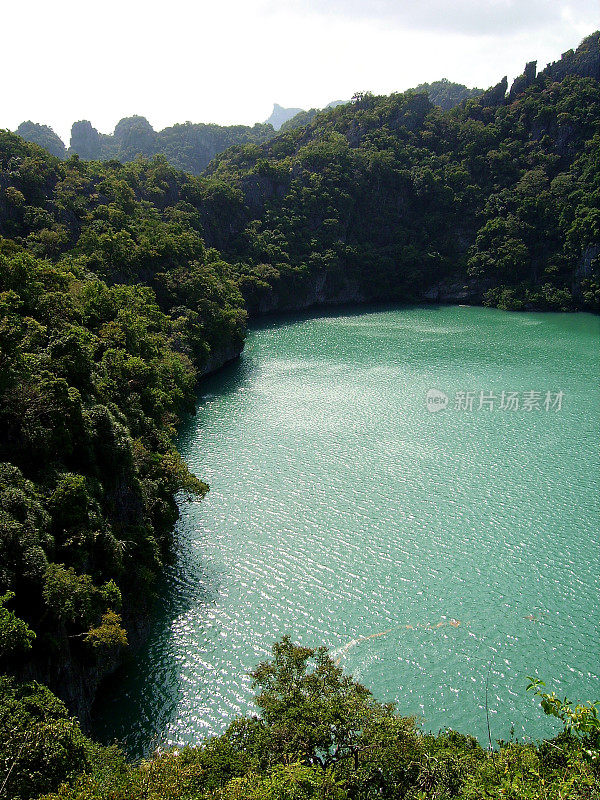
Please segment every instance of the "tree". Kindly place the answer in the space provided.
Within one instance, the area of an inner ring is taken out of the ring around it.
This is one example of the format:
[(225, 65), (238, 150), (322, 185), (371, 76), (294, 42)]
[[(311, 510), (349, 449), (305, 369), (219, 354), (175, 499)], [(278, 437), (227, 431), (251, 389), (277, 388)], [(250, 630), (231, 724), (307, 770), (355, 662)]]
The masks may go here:
[(324, 647), (314, 649), (293, 644), (288, 636), (273, 645), (273, 660), (261, 663), (252, 673), (254, 687), (259, 690), (255, 702), (262, 712), (262, 718), (272, 734), (275, 746), (286, 756), (300, 758), (309, 763), (320, 764), (325, 770), (331, 765), (351, 756), (357, 769), (360, 751), (367, 745), (364, 734), (372, 718), (391, 716), (392, 706), (384, 706), (377, 702), (366, 688), (345, 674), (336, 666)]
[(17, 655), (24, 653), (31, 649), (32, 643), (35, 638), (35, 634), (22, 619), (20, 619), (11, 611), (5, 608), (5, 604), (14, 597), (14, 593), (10, 592), (0, 596), (0, 665), (5, 664), (6, 661)]
[(35, 682), (21, 684), (6, 676), (0, 676), (0, 797), (12, 800), (28, 800), (42, 793), (56, 790), (61, 783), (84, 770), (88, 763), (90, 743), (83, 735), (76, 720), (70, 717), (64, 704), (45, 687)]

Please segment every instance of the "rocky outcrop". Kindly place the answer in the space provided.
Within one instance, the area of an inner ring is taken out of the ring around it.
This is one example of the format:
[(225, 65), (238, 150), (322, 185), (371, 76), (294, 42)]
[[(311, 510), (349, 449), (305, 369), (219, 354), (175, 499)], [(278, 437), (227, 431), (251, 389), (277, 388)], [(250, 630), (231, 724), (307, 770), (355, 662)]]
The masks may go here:
[(244, 342), (232, 344), (228, 346), (213, 350), (207, 361), (198, 372), (198, 377), (201, 378), (207, 376), (216, 372), (224, 366), (238, 358), (242, 352), (244, 347)]
[(471, 280), (466, 283), (449, 280), (437, 283), (428, 290), (423, 293), (423, 300), (427, 302), (459, 304), (462, 303), (478, 305), (482, 303), (483, 297), (485, 293), (493, 285), (489, 282), (485, 283)]
[(56, 133), (49, 126), (36, 123), (29, 121), (25, 121), (20, 124), (16, 131), (17, 134), (25, 140), (38, 145), (44, 148), (53, 155), (61, 159), (66, 158), (66, 149), (64, 143)]
[(484, 108), (491, 108), (499, 106), (505, 102), (508, 85), (508, 81), (507, 76), (504, 76), (502, 80), (497, 84), (484, 92), (481, 96), (479, 100), (480, 105)]
[(298, 114), (304, 111), (304, 109), (298, 108), (285, 108), (276, 103), (274, 103), (272, 112), (269, 118), (265, 122), (265, 124), (269, 124), (273, 126), (274, 130), (279, 130), (283, 124), (294, 117)]
[(523, 74), (515, 79), (511, 87), (509, 94), (509, 101), (512, 102), (517, 96), (525, 91), (536, 79), (537, 67), (537, 61), (531, 61), (526, 64)]
[(147, 119), (143, 116), (135, 115), (120, 120), (115, 127), (113, 135), (113, 145), (122, 160), (130, 160), (139, 155), (152, 156), (158, 151), (157, 134)]
[(564, 53), (559, 61), (550, 64), (539, 74), (554, 81), (561, 81), (566, 77), (571, 75), (600, 80), (600, 32), (597, 31), (584, 39), (578, 48)]
[(99, 132), (94, 128), (88, 120), (83, 120), (74, 123), (71, 130), (70, 148), (70, 152), (79, 155), (81, 159), (92, 160), (100, 159), (102, 155), (101, 148), (101, 140)]

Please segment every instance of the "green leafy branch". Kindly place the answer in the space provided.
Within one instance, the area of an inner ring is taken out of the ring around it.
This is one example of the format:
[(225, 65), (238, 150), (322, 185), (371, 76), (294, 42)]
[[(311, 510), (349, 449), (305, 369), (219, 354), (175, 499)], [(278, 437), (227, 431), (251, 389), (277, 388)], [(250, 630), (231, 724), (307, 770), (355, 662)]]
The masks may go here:
[(528, 682), (527, 691), (533, 691), (540, 699), (540, 704), (545, 714), (556, 717), (563, 722), (566, 732), (584, 739), (591, 745), (584, 751), (592, 760), (597, 761), (600, 757), (600, 722), (599, 711), (600, 701), (591, 702), (575, 705), (566, 697), (561, 700), (554, 692), (550, 693), (543, 691), (545, 684), (542, 680), (527, 675)]

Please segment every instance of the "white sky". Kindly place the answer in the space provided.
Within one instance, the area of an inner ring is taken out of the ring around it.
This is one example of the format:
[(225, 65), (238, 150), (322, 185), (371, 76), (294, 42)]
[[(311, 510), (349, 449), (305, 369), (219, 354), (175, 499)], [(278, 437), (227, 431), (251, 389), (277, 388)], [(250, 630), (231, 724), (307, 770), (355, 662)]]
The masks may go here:
[(0, 9), (0, 73), (4, 76), (0, 104), (0, 127), (14, 129), (26, 119), (51, 125), (68, 145), (71, 122), (88, 118), (101, 132), (111, 132), (119, 119), (136, 113), (147, 117), (157, 130), (179, 121), (253, 124), (268, 118), (274, 100), (284, 106), (320, 107), (332, 100), (349, 98), (357, 91), (388, 93), (444, 77), (482, 89), (499, 81), (506, 73), (510, 80), (522, 71), (525, 61), (536, 59), (540, 69), (600, 26), (600, 0), (213, 0), (172, 0), (168, 2), (152, 0), (25, 0), (3, 3)]

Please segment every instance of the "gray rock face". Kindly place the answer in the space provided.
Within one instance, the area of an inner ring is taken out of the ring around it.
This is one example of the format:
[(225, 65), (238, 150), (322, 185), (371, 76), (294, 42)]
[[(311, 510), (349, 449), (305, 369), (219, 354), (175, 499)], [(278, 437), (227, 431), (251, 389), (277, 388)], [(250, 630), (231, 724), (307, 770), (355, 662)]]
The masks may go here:
[(576, 50), (567, 51), (559, 61), (551, 63), (540, 74), (556, 81), (561, 81), (569, 75), (600, 80), (600, 32), (597, 31), (584, 39)]
[(470, 281), (468, 284), (449, 281), (445, 281), (437, 284), (423, 294), (424, 301), (439, 303), (455, 303), (480, 304), (484, 293), (491, 285)]
[(88, 160), (96, 160), (101, 158), (101, 139), (99, 133), (88, 120), (83, 120), (74, 123), (71, 130), (70, 151), (77, 154), (83, 159)]
[(589, 245), (583, 253), (578, 264), (578, 266), (574, 276), (577, 284), (578, 279), (587, 277), (591, 274), (595, 260), (600, 256), (600, 245)]
[(30, 121), (26, 121), (21, 123), (17, 129), (16, 133), (27, 141), (38, 145), (46, 149), (53, 155), (63, 160), (66, 156), (66, 149), (64, 143), (56, 133), (49, 126), (36, 123)]
[(515, 79), (511, 87), (509, 94), (509, 101), (512, 102), (517, 96), (523, 92), (535, 81), (537, 70), (537, 61), (533, 61), (526, 64), (523, 74)]
[(199, 378), (204, 377), (218, 371), (222, 367), (238, 358), (243, 350), (244, 342), (239, 345), (231, 345), (212, 352), (208, 360), (204, 366), (199, 372)]

